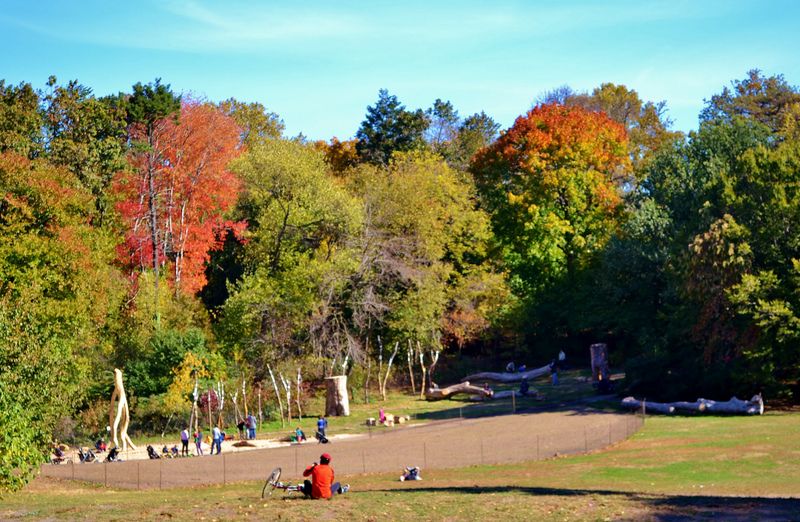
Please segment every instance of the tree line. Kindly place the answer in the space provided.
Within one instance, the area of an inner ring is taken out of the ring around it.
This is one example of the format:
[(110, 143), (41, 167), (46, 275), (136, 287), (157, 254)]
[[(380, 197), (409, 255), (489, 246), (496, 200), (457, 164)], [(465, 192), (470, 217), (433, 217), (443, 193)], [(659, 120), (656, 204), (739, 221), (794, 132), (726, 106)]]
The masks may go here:
[(54, 433), (102, 434), (114, 367), (124, 368), (138, 430), (151, 431), (189, 415), (197, 382), (208, 404), (222, 382), (253, 397), (281, 377), (290, 409), (289, 376), (297, 375), (296, 412), (304, 383), (332, 374), (348, 373), (353, 395), (366, 396), (388, 379), (387, 360), (394, 354), (407, 362), (410, 385), (429, 386), (434, 372), (455, 378), (466, 365), (515, 359), (546, 363), (562, 348), (572, 357), (583, 358), (590, 342), (608, 342), (614, 363), (626, 369), (626, 391), (664, 399), (764, 392), (768, 398), (797, 401), (800, 286), (800, 93), (781, 76), (766, 76), (755, 69), (705, 102), (697, 132), (674, 132), (664, 102), (643, 101), (634, 90), (607, 82), (588, 93), (560, 87), (544, 94), (505, 131), (485, 112), (462, 117), (451, 103), (437, 99), (428, 109), (410, 109), (383, 89), (351, 140), (318, 141), (286, 136), (281, 118), (260, 104), (231, 99), (217, 103), (178, 93), (159, 80), (133, 85), (129, 92), (100, 97), (75, 80), (62, 85), (52, 76), (43, 89), (0, 82), (0, 446), (5, 453), (0, 480), (5, 487), (19, 487), (41, 460)]

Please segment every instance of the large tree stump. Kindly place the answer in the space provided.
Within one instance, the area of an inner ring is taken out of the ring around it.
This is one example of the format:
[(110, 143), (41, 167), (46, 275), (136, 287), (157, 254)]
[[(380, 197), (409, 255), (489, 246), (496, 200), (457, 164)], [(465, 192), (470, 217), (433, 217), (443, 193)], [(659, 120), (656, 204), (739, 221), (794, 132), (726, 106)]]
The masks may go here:
[(493, 396), (492, 390), (472, 385), (467, 381), (444, 388), (440, 388), (436, 386), (426, 389), (425, 396), (427, 400), (439, 400), (446, 399), (456, 394), (460, 394), (479, 395), (490, 398)]
[(347, 375), (339, 375), (325, 378), (327, 390), (326, 399), (326, 409), (325, 407), (326, 416), (350, 416), (349, 405), (349, 400), (347, 392)]
[(470, 375), (461, 380), (462, 382), (471, 381), (478, 381), (482, 380), (506, 383), (521, 382), (523, 379), (530, 380), (551, 374), (552, 369), (549, 364), (540, 368), (530, 370), (523, 372), (484, 372)]
[(590, 352), (592, 375), (593, 382), (597, 383), (603, 381), (608, 381), (610, 374), (608, 358), (608, 348), (606, 343), (596, 343), (591, 345), (590, 346)]

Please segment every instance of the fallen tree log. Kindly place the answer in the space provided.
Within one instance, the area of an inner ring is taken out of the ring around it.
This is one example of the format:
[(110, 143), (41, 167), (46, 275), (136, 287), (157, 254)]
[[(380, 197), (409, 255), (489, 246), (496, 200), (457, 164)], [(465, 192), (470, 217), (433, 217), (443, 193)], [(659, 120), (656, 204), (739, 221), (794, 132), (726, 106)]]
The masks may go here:
[(482, 396), (490, 398), (493, 396), (493, 392), (484, 388), (471, 385), (467, 381), (444, 388), (440, 388), (435, 385), (432, 387), (426, 389), (425, 396), (427, 400), (439, 400), (446, 399), (456, 394), (482, 395)]
[(552, 369), (549, 364), (540, 368), (530, 370), (523, 372), (486, 372), (478, 373), (465, 377), (461, 382), (472, 381), (478, 381), (482, 380), (505, 383), (510, 383), (519, 382), (523, 380), (530, 380), (551, 374)]
[(662, 413), (671, 414), (677, 411), (700, 413), (718, 413), (752, 415), (761, 415), (764, 411), (763, 399), (760, 395), (756, 395), (748, 401), (733, 397), (728, 401), (715, 401), (701, 398), (694, 402), (686, 402), (658, 403), (647, 401), (639, 401), (632, 397), (627, 397), (622, 400), (623, 407), (634, 409), (641, 409), (643, 403), (646, 412), (651, 411)]

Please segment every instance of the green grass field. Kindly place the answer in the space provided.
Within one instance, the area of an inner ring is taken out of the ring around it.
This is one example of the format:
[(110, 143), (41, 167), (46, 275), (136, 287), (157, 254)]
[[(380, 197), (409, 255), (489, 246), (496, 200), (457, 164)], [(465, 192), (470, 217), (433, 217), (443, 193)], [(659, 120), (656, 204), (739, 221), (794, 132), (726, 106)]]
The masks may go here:
[(800, 413), (770, 413), (762, 417), (649, 417), (644, 428), (630, 439), (604, 451), (593, 454), (506, 466), (478, 466), (452, 470), (424, 471), (422, 482), (400, 483), (397, 474), (349, 476), (352, 492), (328, 502), (284, 496), (280, 490), (264, 502), (260, 498), (261, 482), (159, 491), (115, 491), (98, 487), (51, 481), (37, 481), (22, 492), (3, 498), (0, 519), (97, 520), (238, 520), (251, 517), (273, 520), (306, 520), (318, 518), (342, 520), (392, 520), (412, 518), (422, 520), (680, 520), (684, 517), (723, 520), (792, 520), (800, 517)]

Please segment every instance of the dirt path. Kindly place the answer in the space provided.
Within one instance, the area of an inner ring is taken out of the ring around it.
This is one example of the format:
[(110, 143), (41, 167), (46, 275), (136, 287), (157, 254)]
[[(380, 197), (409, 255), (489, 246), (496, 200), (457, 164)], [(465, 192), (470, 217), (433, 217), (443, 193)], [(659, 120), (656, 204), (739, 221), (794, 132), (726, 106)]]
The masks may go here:
[(139, 460), (108, 464), (43, 465), (42, 474), (47, 476), (103, 483), (109, 486), (138, 489), (161, 488), (253, 480), (265, 477), (274, 467), (282, 467), (285, 479), (298, 479), (306, 465), (316, 460), (323, 451), (332, 454), (338, 475), (399, 471), (405, 466), (415, 465), (428, 469), (461, 467), (470, 465), (508, 463), (549, 458), (557, 454), (575, 454), (602, 448), (628, 437), (641, 427), (639, 418), (630, 414), (602, 413), (577, 407), (566, 410), (436, 422), (391, 428), (380, 428), (371, 435), (356, 436), (322, 445), (316, 443), (234, 452), (223, 446), (223, 455), (175, 459)]

